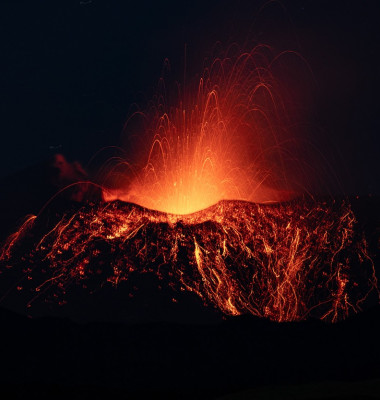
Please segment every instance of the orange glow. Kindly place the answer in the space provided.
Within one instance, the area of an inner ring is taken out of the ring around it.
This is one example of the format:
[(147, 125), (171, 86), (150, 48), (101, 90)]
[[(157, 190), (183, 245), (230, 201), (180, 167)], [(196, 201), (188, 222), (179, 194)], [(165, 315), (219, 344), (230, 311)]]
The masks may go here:
[[(286, 110), (280, 86), (271, 72), (271, 64), (275, 58), (268, 46), (258, 46), (247, 53), (228, 54), (223, 58), (217, 59), (206, 69), (193, 90), (190, 86), (186, 99), (180, 98), (175, 106), (166, 105), (165, 94), (159, 96), (152, 108), (145, 115), (145, 132), (141, 132), (145, 148), (147, 143), (151, 143), (148, 154), (144, 155), (141, 168), (122, 161), (113, 169), (118, 170), (124, 164), (128, 170), (112, 190), (105, 180), (104, 201), (120, 200), (136, 203), (148, 208), (176, 214), (186, 214), (201, 210), (225, 199), (238, 199), (261, 203), (269, 203), (289, 200), (296, 196), (286, 164), (290, 158), (295, 158), (294, 154), (284, 156), (285, 151), (281, 143), (294, 139), (294, 133), (288, 128), (294, 117)], [(130, 118), (141, 116), (140, 112)], [(128, 133), (128, 122), (125, 129)]]
[(137, 135), (147, 151), (133, 163), (118, 159), (112, 168), (108, 165), (106, 180), (101, 184), (103, 201), (96, 204), (88, 202), (81, 207), (58, 216), (32, 217), (5, 243), (0, 258), (2, 264), (27, 268), (28, 277), (36, 276), (38, 281), (33, 290), (37, 293), (30, 303), (43, 292), (64, 295), (71, 283), (84, 284), (98, 277), (101, 285), (108, 283), (116, 286), (134, 273), (152, 273), (176, 290), (190, 291), (229, 316), (247, 313), (281, 322), (301, 320), (311, 316), (334, 322), (360, 310), (370, 293), (379, 295), (374, 265), (368, 253), (367, 242), (356, 228), (355, 216), (348, 202), (320, 201), (306, 201), (297, 173), (300, 162), (289, 143), (297, 142), (296, 117), (289, 111), (279, 83), (272, 74), (272, 65), (278, 60), (267, 46), (259, 46), (248, 53), (229, 54), (216, 60), (203, 71), (194, 91), (189, 88), (186, 98), (181, 97), (175, 106), (165, 105), (165, 95), (159, 96), (147, 113), (136, 112), (125, 126), (128, 135), (129, 124), (134, 118), (142, 117), (145, 124)]
[[(328, 321), (335, 322), (359, 311), (370, 294), (379, 295), (373, 262), (368, 255), (367, 243), (355, 230), (356, 224), (355, 217), (348, 203), (322, 202), (310, 202), (298, 200), (287, 203), (264, 205), (238, 201), (222, 201), (211, 207), (196, 213), (182, 216), (149, 210), (132, 204), (119, 202), (84, 206), (77, 211), (68, 212), (49, 228), (39, 219), (30, 219), (21, 230), (24, 234), (9, 242), (3, 251), (1, 261), (9, 265), (28, 265), (28, 274), (33, 278), (35, 295), (32, 302), (41, 295), (64, 298), (64, 294), (73, 283), (86, 285), (94, 280), (103, 286), (106, 282), (116, 286), (122, 281), (129, 280), (134, 273), (152, 273), (176, 291), (187, 291), (197, 295), (207, 304), (212, 304), (227, 316), (247, 313), (277, 321), (296, 321), (312, 316)], [(21, 258), (17, 248), (25, 252)]]

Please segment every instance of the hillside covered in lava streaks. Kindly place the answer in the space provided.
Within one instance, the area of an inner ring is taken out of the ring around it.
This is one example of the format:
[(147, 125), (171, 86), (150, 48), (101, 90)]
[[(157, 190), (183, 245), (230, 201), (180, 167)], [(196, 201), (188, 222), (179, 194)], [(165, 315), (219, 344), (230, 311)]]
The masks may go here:
[(117, 286), (119, 282), (129, 279), (133, 274), (148, 273), (154, 274), (175, 291), (190, 291), (201, 297), (205, 304), (212, 304), (226, 314), (235, 315), (247, 313), (277, 321), (291, 321), (314, 317), (334, 322), (360, 310), (368, 297), (379, 295), (373, 261), (369, 255), (367, 242), (356, 226), (355, 216), (348, 201), (312, 201), (298, 200), (280, 204), (263, 205), (239, 201), (222, 201), (205, 210), (190, 215), (175, 215), (149, 210), (133, 204), (116, 201), (109, 203), (88, 204), (60, 213), (46, 212), (37, 217), (31, 216), (18, 231), (9, 238), (2, 251), (1, 261), (5, 269), (18, 269), (24, 273), (17, 290), (30, 290), (31, 306), (34, 300), (42, 296), (64, 302), (65, 294), (73, 284), (91, 288), (108, 283)]

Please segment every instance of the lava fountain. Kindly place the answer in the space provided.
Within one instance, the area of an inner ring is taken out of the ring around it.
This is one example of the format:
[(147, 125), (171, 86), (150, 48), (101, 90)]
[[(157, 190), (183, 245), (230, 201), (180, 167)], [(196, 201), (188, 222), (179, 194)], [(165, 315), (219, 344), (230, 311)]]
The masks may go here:
[[(165, 94), (159, 95), (146, 113), (137, 112), (127, 122), (126, 127), (137, 119), (143, 119), (144, 126), (137, 136), (143, 139), (143, 146), (153, 143), (144, 157), (145, 161), (139, 169), (122, 160), (114, 166), (114, 171), (124, 171), (116, 186), (103, 192), (105, 202), (116, 199), (133, 202), (148, 208), (176, 214), (186, 214), (201, 210), (223, 200), (245, 200), (257, 203), (269, 203), (289, 200), (296, 195), (293, 188), (295, 182), (290, 178), (289, 165), (291, 157), (285, 157), (286, 149), (284, 143), (293, 140), (294, 136), (289, 127), (294, 121), (286, 107), (279, 83), (272, 74), (271, 65), (277, 61), (268, 46), (256, 46), (251, 52), (241, 53), (233, 49), (222, 58), (218, 58), (205, 68), (201, 77), (186, 92), (191, 94), (184, 98), (179, 92), (176, 106), (167, 106)], [(107, 188), (107, 181), (112, 179), (112, 172), (103, 183)], [(165, 92), (163, 80), (159, 92)]]
[(135, 118), (143, 120), (142, 143), (151, 143), (140, 164), (118, 159), (107, 164), (107, 174), (102, 184), (102, 201), (86, 203), (58, 212), (48, 207), (37, 217), (32, 215), (15, 234), (11, 235), (3, 246), (0, 258), (2, 265), (23, 270), (24, 278), (19, 281), (18, 290), (32, 290), (30, 305), (43, 295), (63, 298), (72, 283), (88, 286), (90, 282), (109, 283), (116, 286), (133, 274), (147, 272), (154, 274), (175, 290), (192, 292), (228, 315), (251, 314), (277, 321), (301, 320), (311, 316), (334, 322), (360, 310), (371, 293), (378, 294), (376, 273), (366, 240), (358, 229), (355, 216), (348, 201), (312, 200), (293, 188), (300, 187), (295, 167), (301, 163), (287, 145), (296, 139), (290, 129), (296, 125), (271, 69), (278, 58), (272, 56), (268, 46), (258, 46), (253, 51), (217, 58), (203, 73), (193, 93), (181, 98), (175, 106), (167, 107), (165, 96), (158, 96), (147, 113), (137, 112), (127, 122), (126, 129)]

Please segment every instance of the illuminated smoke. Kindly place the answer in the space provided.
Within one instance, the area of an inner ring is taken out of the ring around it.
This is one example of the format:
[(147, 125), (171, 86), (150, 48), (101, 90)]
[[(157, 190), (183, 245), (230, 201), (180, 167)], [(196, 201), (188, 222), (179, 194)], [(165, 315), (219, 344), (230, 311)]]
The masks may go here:
[[(107, 164), (107, 174), (102, 186), (103, 202), (89, 203), (80, 208), (55, 215), (48, 207), (39, 217), (32, 216), (4, 245), (0, 259), (3, 265), (20, 269), (35, 286), (31, 302), (41, 296), (63, 298), (71, 284), (87, 285), (90, 281), (108, 282), (116, 286), (122, 281), (130, 279), (132, 273), (153, 273), (175, 290), (191, 292), (228, 315), (248, 313), (278, 321), (295, 321), (312, 316), (334, 322), (360, 310), (370, 293), (378, 294), (374, 265), (368, 253), (367, 243), (357, 228), (355, 216), (348, 202), (320, 201), (305, 201), (300, 171), (305, 165), (287, 145), (296, 141), (295, 118), (289, 111), (279, 83), (272, 74), (272, 66), (278, 60), (267, 46), (258, 46), (253, 51), (216, 59), (203, 73), (194, 91), (173, 106), (165, 105), (165, 97), (159, 96), (147, 113), (136, 112), (126, 125), (127, 131), (133, 118), (140, 117), (144, 122), (141, 139), (147, 150), (136, 163), (120, 159), (113, 165)], [(60, 156), (55, 161), (61, 164), (62, 177), (70, 178), (70, 184), (86, 174), (69, 164)]]
[(88, 182), (87, 184), (88, 177), (86, 172), (80, 163), (76, 161), (71, 163), (67, 161), (65, 157), (61, 154), (55, 154), (49, 165), (50, 180), (50, 184), (57, 189), (62, 191), (62, 195), (71, 200), (81, 202), (85, 200), (89, 187)]

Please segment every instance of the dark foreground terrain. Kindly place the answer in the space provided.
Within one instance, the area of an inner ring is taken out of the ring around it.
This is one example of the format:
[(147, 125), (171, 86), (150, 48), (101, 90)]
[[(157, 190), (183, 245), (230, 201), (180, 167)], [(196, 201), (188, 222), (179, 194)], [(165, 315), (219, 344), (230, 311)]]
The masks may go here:
[(247, 316), (230, 318), (219, 323), (186, 325), (172, 322), (130, 324), (116, 323), (97, 323), (77, 324), (67, 319), (55, 318), (30, 319), (2, 309), (0, 313), (1, 323), (1, 373), (0, 377), (2, 397), (21, 398), (35, 394), (39, 398), (64, 397), (68, 396), (72, 398), (93, 397), (143, 398), (149, 394), (152, 398), (195, 399), (318, 398), (341, 399), (380, 398), (380, 307), (375, 307), (343, 322), (331, 325), (316, 321), (280, 324)]
[[(80, 289), (71, 291), (66, 305), (36, 303), (34, 312), (27, 312), (22, 291), (13, 290), (0, 302), (0, 394), (1, 398), (102, 398), (138, 399), (142, 398), (183, 399), (369, 399), (380, 398), (380, 306), (373, 302), (365, 307), (364, 311), (338, 323), (332, 324), (311, 319), (303, 322), (277, 323), (247, 315), (227, 318), (211, 307), (205, 307), (200, 299), (191, 293), (175, 293), (176, 301), (172, 301), (173, 294), (170, 289), (158, 290), (155, 278), (148, 275), (136, 278), (137, 294), (131, 299), (128, 295), (131, 283), (121, 284), (117, 290), (107, 286), (91, 295)], [(377, 270), (379, 261), (379, 198), (364, 197), (350, 200), (360, 228), (364, 232)], [(16, 221), (28, 212), (37, 212), (49, 194), (45, 186), (39, 193), (29, 193), (32, 202), (26, 203), (19, 195), (16, 186), (11, 188), (3, 198), (1, 235), (3, 239), (15, 227)], [(2, 297), (11, 285), (1, 281)]]

